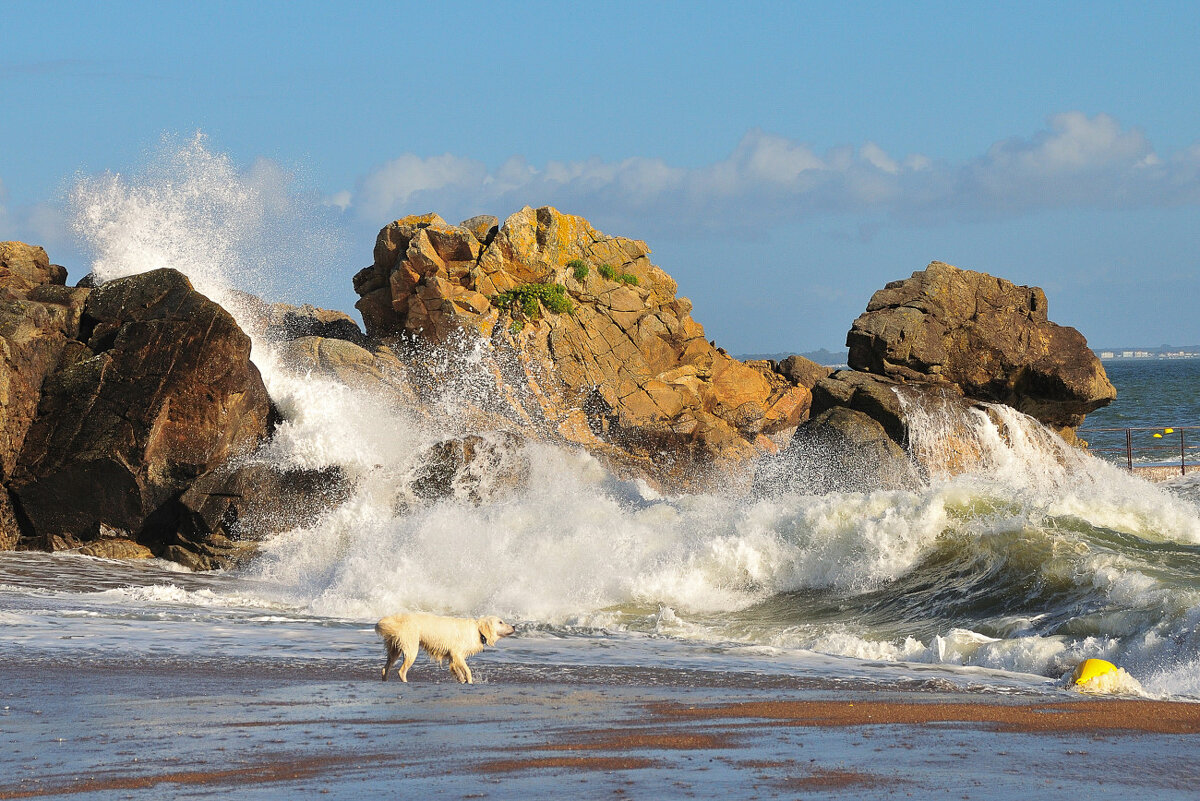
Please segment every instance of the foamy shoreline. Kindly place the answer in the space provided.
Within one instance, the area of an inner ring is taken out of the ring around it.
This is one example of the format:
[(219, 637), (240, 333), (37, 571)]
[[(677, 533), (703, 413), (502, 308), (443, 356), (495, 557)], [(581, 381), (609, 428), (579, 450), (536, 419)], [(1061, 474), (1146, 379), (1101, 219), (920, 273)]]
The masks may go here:
[(0, 719), (0, 799), (53, 796), (109, 798), (220, 797), (257, 798), (318, 794), (334, 798), (396, 792), (491, 798), (596, 797), (635, 789), (645, 797), (769, 798), (842, 791), (860, 798), (883, 798), (906, 792), (926, 797), (997, 799), (1137, 786), (1141, 797), (1190, 798), (1200, 774), (1192, 756), (1200, 742), (1200, 704), (958, 692), (879, 690), (794, 676), (757, 677), (720, 671), (614, 668), (582, 674), (543, 665), (536, 675), (481, 658), (472, 666), (480, 683), (464, 688), (427, 662), (417, 665), (409, 685), (376, 680), (375, 665), (364, 660), (309, 661), (146, 658), (71, 664), (29, 655), (0, 664), (3, 701)]

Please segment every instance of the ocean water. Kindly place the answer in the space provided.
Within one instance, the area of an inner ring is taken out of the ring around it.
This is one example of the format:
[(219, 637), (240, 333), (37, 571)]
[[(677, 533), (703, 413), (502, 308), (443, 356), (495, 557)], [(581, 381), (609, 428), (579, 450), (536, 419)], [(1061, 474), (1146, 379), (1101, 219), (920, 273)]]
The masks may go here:
[[(475, 387), (470, 377), (445, 384), (440, 421), (417, 420), (390, 399), (297, 373), (265, 342), (255, 342), (254, 358), (287, 421), (258, 458), (284, 466), (340, 466), (355, 483), (351, 499), (309, 527), (285, 532), (262, 544), (261, 555), (240, 571), (196, 575), (164, 562), (121, 563), (65, 554), (0, 553), (0, 630), (11, 653), (30, 659), (300, 659), (374, 676), (383, 653), (372, 627), (376, 618), (408, 608), (458, 615), (501, 614), (519, 631), (479, 660), (478, 676), (496, 662), (544, 676), (634, 665), (895, 684), (930, 681), (960, 688), (1057, 694), (1076, 663), (1093, 656), (1116, 662), (1133, 678), (1109, 689), (1157, 697), (1200, 699), (1200, 485), (1190, 477), (1153, 485), (1105, 459), (1068, 448), (1035, 422), (1003, 406), (952, 421), (938, 410), (914, 408), (914, 446), (926, 478), (906, 490), (756, 497), (740, 492), (662, 496), (641, 482), (620, 480), (580, 450), (530, 444), (525, 454), (533, 470), (526, 491), (478, 504), (464, 498), (405, 504), (396, 492), (424, 446), (461, 431), (460, 405)], [(91, 267), (102, 280), (162, 266), (180, 268), (202, 290), (239, 314), (237, 289), (271, 294), (260, 276), (289, 274), (264, 243), (303, 215), (302, 203), (269, 202), (260, 178), (239, 172), (197, 140), (165, 154), (143, 173), (80, 182), (73, 199), (78, 231), (95, 254)], [(1114, 365), (1110, 373), (1122, 394), (1114, 406), (1089, 418), (1089, 428), (1197, 423), (1197, 364)], [(486, 347), (476, 345), (455, 357), (464, 365), (487, 361)], [(941, 469), (951, 459), (962, 471)]]

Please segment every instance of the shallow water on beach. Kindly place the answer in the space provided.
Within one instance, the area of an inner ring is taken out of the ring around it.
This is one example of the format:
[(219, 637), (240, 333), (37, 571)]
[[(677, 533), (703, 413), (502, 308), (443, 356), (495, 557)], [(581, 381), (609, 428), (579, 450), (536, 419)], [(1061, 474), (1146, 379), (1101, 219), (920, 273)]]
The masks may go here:
[[(457, 432), (459, 404), (473, 391), (470, 379), (445, 386), (444, 425), (419, 422), (389, 401), (288, 370), (266, 342), (255, 342), (254, 357), (286, 421), (260, 457), (283, 467), (339, 467), (355, 483), (353, 497), (312, 526), (279, 534), (241, 571), (200, 575), (159, 562), (118, 563), (71, 555), (0, 553), (0, 633), (14, 653), (28, 659), (280, 659), (361, 667), (382, 661), (374, 619), (406, 608), (461, 615), (498, 613), (516, 624), (519, 632), (480, 658), (545, 677), (634, 666), (660, 671), (699, 670), (899, 686), (931, 681), (962, 689), (1058, 693), (1058, 680), (1084, 658), (1099, 657), (1123, 666), (1152, 696), (1200, 699), (1200, 482), (1190, 476), (1155, 486), (1095, 457), (1066, 448), (1037, 423), (1001, 406), (954, 424), (971, 432), (973, 460), (954, 476), (924, 464), (924, 479), (905, 490), (752, 497), (736, 486), (723, 493), (662, 496), (641, 482), (620, 480), (583, 452), (541, 445), (526, 446), (532, 474), (524, 492), (476, 504), (467, 499), (398, 504), (396, 489), (424, 447)], [(165, 265), (186, 271), (199, 288), (238, 312), (235, 276), (254, 273), (238, 254), (261, 251), (247, 217), (256, 200), (223, 160), (193, 143), (178, 169), (167, 163), (139, 177), (82, 185), (76, 197), (82, 235), (93, 243), (100, 280)], [(1177, 388), (1194, 384), (1195, 365), (1160, 364), (1162, 403), (1156, 403), (1154, 384), (1125, 369), (1112, 371), (1121, 394), (1107, 424), (1128, 425), (1171, 403), (1173, 426), (1200, 419), (1194, 396)], [(933, 412), (915, 433), (927, 457), (946, 441), (947, 421)], [(204, 237), (177, 238), (175, 232), (198, 197), (204, 204)], [(1125, 382), (1137, 385), (1138, 411), (1124, 412)], [(489, 354), (470, 348), (458, 355), (467, 367)]]

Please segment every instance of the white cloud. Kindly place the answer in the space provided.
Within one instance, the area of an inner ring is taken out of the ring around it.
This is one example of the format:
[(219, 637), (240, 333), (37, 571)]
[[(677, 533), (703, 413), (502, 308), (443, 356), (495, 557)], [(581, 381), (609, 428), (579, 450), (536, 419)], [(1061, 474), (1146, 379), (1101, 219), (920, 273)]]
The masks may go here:
[(341, 190), (323, 199), (323, 205), (330, 207), (336, 208), (344, 212), (351, 204), (353, 195), (349, 190)]
[(436, 210), (449, 215), (507, 211), (522, 205), (549, 204), (611, 224), (630, 222), (639, 230), (669, 227), (720, 228), (730, 223), (765, 222), (833, 214), (875, 213), (909, 221), (1007, 216), (1053, 207), (1127, 208), (1200, 202), (1200, 144), (1176, 155), (1157, 154), (1140, 130), (1123, 127), (1110, 115), (1068, 112), (1051, 116), (1044, 131), (998, 141), (978, 157), (954, 164), (923, 153), (894, 157), (874, 142), (836, 147), (819, 154), (812, 146), (755, 129), (748, 132), (725, 159), (694, 168), (675, 167), (656, 157), (620, 160), (553, 161), (539, 167), (516, 155), (491, 172), (482, 162), (449, 154), (428, 158), (405, 154), (362, 177), (353, 193), (338, 193), (331, 202), (373, 223), (408, 213)]
[(368, 174), (361, 182), (354, 203), (366, 213), (383, 213), (386, 217), (387, 210), (405, 206), (415, 197), (424, 193), (457, 190), (468, 193), (481, 191), (489, 176), (485, 164), (447, 154), (430, 158), (421, 158), (411, 154), (406, 154), (385, 164)]
[(0, 240), (15, 240), (43, 246), (52, 254), (68, 249), (71, 241), (69, 229), (61, 209), (48, 203), (40, 203), (24, 206), (9, 206), (8, 201), (8, 191), (0, 178)]

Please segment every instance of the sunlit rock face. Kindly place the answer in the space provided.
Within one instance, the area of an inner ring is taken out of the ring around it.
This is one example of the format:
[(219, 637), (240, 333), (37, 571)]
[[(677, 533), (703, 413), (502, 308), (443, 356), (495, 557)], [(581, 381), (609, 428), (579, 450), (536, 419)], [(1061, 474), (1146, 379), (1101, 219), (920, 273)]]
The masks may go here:
[(510, 415), (526, 425), (584, 445), (617, 447), (629, 454), (686, 469), (700, 464), (737, 463), (775, 449), (768, 436), (794, 427), (807, 416), (811, 396), (807, 385), (792, 381), (768, 362), (748, 364), (732, 358), (705, 338), (703, 327), (691, 317), (691, 301), (678, 297), (676, 281), (651, 262), (645, 242), (602, 234), (582, 218), (548, 208), (524, 208), (499, 225), (494, 218), (478, 217), (453, 226), (434, 213), (405, 217), (384, 227), (377, 240), (374, 263), (354, 277), (368, 336), (385, 341), (404, 338), (441, 345), (465, 334), (490, 340), (498, 384), (506, 387)]

